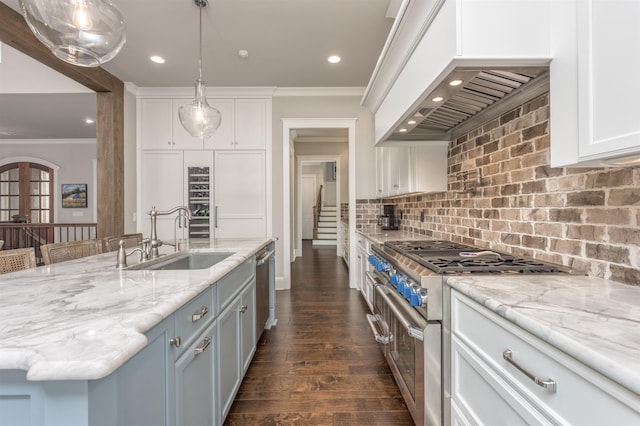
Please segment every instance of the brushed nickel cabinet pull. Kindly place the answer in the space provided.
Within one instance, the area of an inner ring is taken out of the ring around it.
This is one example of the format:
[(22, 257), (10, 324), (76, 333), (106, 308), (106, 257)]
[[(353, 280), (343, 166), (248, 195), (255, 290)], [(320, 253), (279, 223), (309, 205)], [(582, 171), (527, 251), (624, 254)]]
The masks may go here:
[(179, 348), (181, 345), (181, 340), (180, 336), (178, 336), (169, 340), (169, 342), (171, 346), (176, 346), (174, 347)]
[(519, 365), (513, 358), (513, 352), (509, 349), (503, 350), (503, 357), (506, 361), (512, 365), (529, 378), (537, 385), (554, 393), (557, 391), (557, 384), (555, 380), (549, 379), (542, 379), (536, 376), (530, 372), (525, 368)]
[(192, 322), (196, 322), (203, 318), (208, 312), (208, 308), (206, 306), (202, 306), (199, 312), (192, 315)]
[(248, 307), (247, 305), (242, 305), (240, 308), (240, 313), (244, 313), (243, 314), (247, 311)]
[(197, 356), (201, 354), (207, 350), (211, 343), (211, 338), (207, 337), (205, 337), (202, 342), (200, 346), (195, 348), (194, 351), (194, 355)]

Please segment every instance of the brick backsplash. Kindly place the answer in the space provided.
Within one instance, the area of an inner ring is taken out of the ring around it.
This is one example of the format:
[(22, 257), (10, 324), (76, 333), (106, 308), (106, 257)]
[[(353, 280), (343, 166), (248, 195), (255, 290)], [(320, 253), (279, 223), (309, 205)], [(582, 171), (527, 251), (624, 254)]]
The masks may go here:
[(356, 229), (361, 230), (369, 230), (373, 229), (377, 226), (378, 218), (382, 204), (381, 200), (371, 199), (360, 199), (356, 201)]
[[(401, 228), (439, 239), (446, 239), (552, 262), (583, 270), (590, 276), (605, 278), (633, 285), (640, 285), (640, 168), (550, 168), (549, 97), (547, 93), (485, 124), (450, 144), (448, 163), (448, 193), (413, 195), (385, 201), (395, 203), (404, 215)], [(358, 206), (358, 226), (370, 224), (382, 200), (363, 200)], [(420, 221), (420, 213), (424, 211), (424, 222)]]

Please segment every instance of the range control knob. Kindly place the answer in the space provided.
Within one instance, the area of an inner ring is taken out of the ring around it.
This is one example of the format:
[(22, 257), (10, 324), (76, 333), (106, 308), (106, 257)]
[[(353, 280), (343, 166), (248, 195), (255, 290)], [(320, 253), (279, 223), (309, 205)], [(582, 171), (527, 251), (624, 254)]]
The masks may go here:
[(401, 274), (397, 274), (391, 274), (390, 277), (390, 282), (393, 287), (397, 288), (399, 282), (402, 278)]
[(403, 294), (405, 286), (407, 285), (405, 277), (399, 274), (398, 273), (397, 280), (397, 284), (396, 288), (399, 293)]
[(405, 286), (403, 293), (403, 297), (408, 300), (410, 300), (411, 295), (416, 292), (419, 291), (420, 287), (414, 282), (411, 282), (409, 285)]
[(428, 297), (427, 293), (427, 289), (421, 288), (416, 292), (412, 293), (409, 301), (411, 306), (415, 307), (419, 307), (426, 306)]

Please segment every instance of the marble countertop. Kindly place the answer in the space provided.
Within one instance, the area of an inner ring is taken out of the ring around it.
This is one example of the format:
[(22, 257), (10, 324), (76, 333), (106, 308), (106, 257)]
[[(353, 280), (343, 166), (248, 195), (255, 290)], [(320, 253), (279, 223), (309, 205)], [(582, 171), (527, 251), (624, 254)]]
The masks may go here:
[(539, 276), (478, 276), (468, 277), (451, 277), (446, 281), (449, 285), (487, 308), (632, 391), (640, 396), (640, 288), (586, 276), (549, 275)]
[[(27, 380), (87, 380), (103, 378), (113, 372), (148, 344), (144, 333), (160, 322), (254, 254), (273, 239), (213, 239), (209, 240), (191, 240), (181, 245), (186, 249), (196, 249), (235, 252), (231, 256), (208, 269), (196, 270), (120, 270), (116, 268), (116, 252), (108, 253), (8, 274), (0, 276), (0, 370), (27, 370)], [(175, 248), (163, 245), (161, 253), (172, 253)], [(136, 264), (135, 255), (128, 258), (129, 265)]]

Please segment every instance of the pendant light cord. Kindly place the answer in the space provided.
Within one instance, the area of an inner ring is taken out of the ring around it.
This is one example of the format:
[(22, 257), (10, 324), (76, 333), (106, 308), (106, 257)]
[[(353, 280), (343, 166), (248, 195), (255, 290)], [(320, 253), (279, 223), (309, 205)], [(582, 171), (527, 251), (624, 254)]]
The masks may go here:
[(205, 3), (199, 5), (199, 80), (202, 81), (202, 8), (207, 4)]

